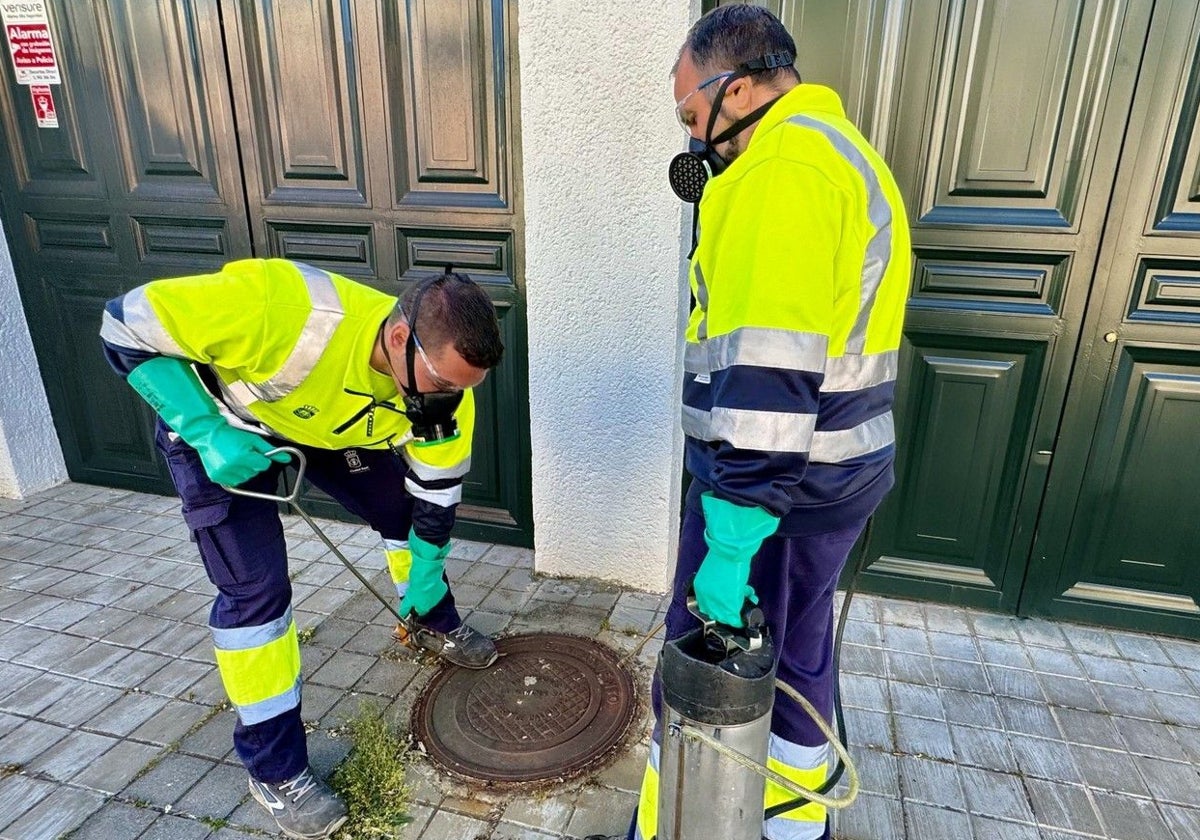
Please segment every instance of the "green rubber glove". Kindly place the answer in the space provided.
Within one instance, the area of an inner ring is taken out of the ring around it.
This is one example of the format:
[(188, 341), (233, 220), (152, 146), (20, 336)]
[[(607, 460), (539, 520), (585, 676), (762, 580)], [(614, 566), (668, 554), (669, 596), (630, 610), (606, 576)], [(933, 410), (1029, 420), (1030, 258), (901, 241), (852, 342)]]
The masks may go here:
[(196, 450), (210, 479), (218, 484), (238, 486), (268, 468), (272, 461), (286, 462), (291, 458), (285, 451), (269, 456), (264, 454), (275, 446), (259, 435), (231, 426), (219, 413), (216, 405), (188, 363), (175, 357), (159, 356), (142, 363), (129, 374), (128, 382), (181, 438)]
[(409, 546), (412, 558), (408, 589), (400, 604), (400, 615), (407, 616), (414, 610), (418, 616), (425, 615), (437, 605), (449, 590), (443, 576), (444, 564), (450, 550), (450, 542), (440, 548), (418, 537), (414, 531), (409, 532)]
[(709, 550), (694, 579), (694, 587), (700, 612), (709, 618), (733, 627), (743, 627), (742, 609), (746, 599), (758, 602), (753, 589), (748, 583), (752, 559), (765, 539), (776, 532), (780, 520), (760, 507), (741, 506), (719, 498), (707, 492), (700, 497), (706, 525), (705, 538)]

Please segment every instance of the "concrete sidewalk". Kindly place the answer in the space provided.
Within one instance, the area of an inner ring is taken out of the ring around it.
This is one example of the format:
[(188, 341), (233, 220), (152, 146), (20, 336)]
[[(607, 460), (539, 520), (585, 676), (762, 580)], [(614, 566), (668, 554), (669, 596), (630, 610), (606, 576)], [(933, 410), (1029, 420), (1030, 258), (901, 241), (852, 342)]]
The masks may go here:
[[(861, 800), (841, 817), (840, 836), (849, 840), (1059, 840), (1095, 838), (1196, 840), (1200, 834), (1200, 645), (1163, 638), (1012, 618), (890, 599), (856, 598), (843, 652), (843, 684), (852, 749), (865, 780)], [(230, 747), (233, 713), (224, 708), (206, 626), (212, 591), (172, 499), (70, 483), (21, 502), (0, 500), (0, 837), (21, 840), (103, 838), (107, 840), (223, 840), (274, 835), (272, 822), (248, 797), (245, 776)], [(313, 763), (324, 773), (349, 750), (338, 728), (365, 699), (375, 703), (404, 728), (412, 701), (436, 669), (392, 644), (388, 616), (297, 518), (287, 518), (297, 622), (304, 631), (304, 718), (311, 724)], [(471, 623), (486, 632), (577, 631), (627, 650), (662, 617), (662, 598), (588, 582), (536, 579), (528, 550), (458, 541), (448, 568), (460, 604), (471, 610)], [(495, 796), (457, 784), (419, 758), (414, 770), (416, 801), (407, 840), (556, 840), (624, 829), (645, 760), (644, 742), (592, 777), (537, 797)], [(330, 522), (326, 531), (353, 561), (387, 586), (375, 535), (362, 527)], [(659, 645), (652, 641), (639, 657), (645, 676)]]

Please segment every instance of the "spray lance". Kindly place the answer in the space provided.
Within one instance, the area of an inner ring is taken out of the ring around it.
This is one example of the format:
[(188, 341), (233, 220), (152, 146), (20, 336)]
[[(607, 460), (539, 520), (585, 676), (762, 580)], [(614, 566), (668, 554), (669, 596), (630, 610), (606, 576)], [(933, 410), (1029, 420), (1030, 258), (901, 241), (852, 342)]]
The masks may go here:
[[(859, 789), (858, 774), (843, 744), (809, 701), (777, 677), (775, 647), (761, 609), (748, 601), (743, 606), (743, 628), (734, 628), (711, 620), (700, 613), (694, 593), (689, 593), (688, 607), (702, 625), (663, 646), (657, 665), (662, 694), (662, 731), (656, 840), (761, 840), (763, 820), (814, 801), (831, 809), (845, 808), (855, 800)], [(815, 791), (804, 787), (766, 767), (774, 696), (777, 688), (797, 702), (815, 722), (838, 756), (839, 770)], [(763, 811), (766, 781), (775, 783), (796, 798)], [(845, 768), (849, 785), (844, 797), (827, 796)]]

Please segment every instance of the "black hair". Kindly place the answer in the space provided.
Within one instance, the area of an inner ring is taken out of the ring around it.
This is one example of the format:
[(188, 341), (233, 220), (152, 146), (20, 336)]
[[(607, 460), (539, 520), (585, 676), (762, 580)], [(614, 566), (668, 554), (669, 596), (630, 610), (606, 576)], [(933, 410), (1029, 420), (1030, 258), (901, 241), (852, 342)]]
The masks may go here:
[(447, 266), (443, 274), (419, 282), (407, 290), (397, 303), (389, 320), (406, 320), (415, 307), (417, 296), (421, 295), (415, 330), (423, 346), (431, 353), (450, 343), (471, 367), (492, 369), (500, 363), (504, 349), (495, 308), (486, 291), (476, 282)]
[[(732, 4), (716, 7), (700, 18), (691, 28), (680, 51), (680, 57), (689, 52), (693, 62), (704, 77), (727, 71), (731, 71), (743, 64), (767, 55), (786, 53), (794, 59), (797, 54), (795, 41), (779, 19), (767, 9), (755, 5)], [(799, 81), (800, 77), (794, 66), (784, 66), (757, 71), (753, 77), (760, 83), (772, 85), (785, 79)]]

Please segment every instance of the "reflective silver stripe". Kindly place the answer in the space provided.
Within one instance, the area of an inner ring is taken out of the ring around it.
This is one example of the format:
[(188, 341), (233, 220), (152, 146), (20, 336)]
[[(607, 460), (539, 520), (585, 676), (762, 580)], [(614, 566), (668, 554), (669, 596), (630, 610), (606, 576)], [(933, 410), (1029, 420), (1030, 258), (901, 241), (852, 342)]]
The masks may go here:
[(301, 677), (297, 677), (293, 686), (281, 694), (256, 703), (243, 706), (236, 706), (237, 713), (243, 725), (252, 725), (272, 718), (297, 706), (300, 701), (302, 685)]
[(292, 611), (290, 605), (282, 616), (265, 624), (238, 628), (219, 628), (210, 626), (210, 630), (215, 647), (226, 651), (243, 650), (260, 647), (285, 636), (292, 622)]
[(829, 761), (830, 748), (828, 744), (817, 746), (807, 746), (798, 744), (771, 733), (769, 739), (768, 756), (792, 768), (803, 770), (816, 769)]
[(849, 355), (828, 359), (824, 381), (821, 388), (822, 392), (840, 392), (861, 390), (895, 380), (898, 372), (898, 351), (893, 350), (877, 354), (867, 355)]
[(406, 540), (393, 540), (384, 538), (383, 543), (385, 551), (396, 551), (409, 550), (409, 542)]
[(143, 286), (136, 288), (125, 294), (122, 300), (123, 315), (120, 321), (105, 311), (102, 320), (101, 337), (118, 346), (182, 358), (186, 358), (183, 350), (165, 329), (150, 303)]
[(892, 413), (889, 411), (850, 429), (833, 431), (820, 431), (813, 434), (810, 456), (811, 461), (825, 463), (836, 463), (875, 452), (895, 442), (894, 427)]
[(218, 408), (225, 419), (236, 427), (260, 433), (274, 434), (279, 437), (283, 437), (253, 415), (247, 408), (248, 403), (257, 400), (243, 382), (226, 383), (218, 377), (217, 380), (220, 393)]
[(738, 449), (751, 449), (765, 451), (803, 453), (809, 451), (816, 422), (816, 414), (805, 414), (715, 407), (710, 413), (709, 431), (712, 438), (726, 441)]
[(681, 424), (683, 432), (688, 436), (701, 440), (708, 441), (713, 439), (710, 433), (711, 418), (709, 412), (686, 405), (682, 406)]
[(251, 384), (240, 380), (236, 380), (227, 383), (222, 380), (220, 386), (222, 395), (230, 405), (245, 409), (249, 404), (259, 400), (260, 396)]
[(403, 451), (405, 461), (420, 480), (425, 481), (431, 481), (463, 477), (469, 472), (471, 460), (469, 456), (462, 462), (453, 466), (447, 467), (432, 466), (420, 461), (406, 449)]
[(737, 365), (747, 365), (818, 373), (824, 370), (829, 338), (821, 334), (771, 328), (741, 327), (727, 334), (710, 338), (702, 346), (707, 349), (710, 371), (718, 371)]
[(336, 290), (328, 273), (302, 263), (293, 263), (300, 272), (306, 284), (310, 300), (311, 310), (291, 353), (278, 372), (264, 382), (248, 385), (264, 401), (271, 402), (284, 398), (304, 381), (318, 362), (337, 328), (343, 319), (344, 311)]
[(692, 264), (696, 282), (696, 297), (697, 303), (703, 313), (702, 318), (697, 327), (697, 338), (702, 340), (707, 338), (707, 325), (708, 291), (701, 267), (698, 261)]
[(788, 814), (795, 814), (799, 812), (794, 811), (766, 821), (763, 825), (763, 835), (766, 840), (819, 840), (825, 835), (825, 809), (818, 806), (809, 806), (820, 809), (820, 816), (818, 820), (806, 820), (793, 818), (788, 818)]
[(462, 487), (461, 483), (449, 488), (433, 490), (425, 488), (410, 479), (405, 478), (405, 487), (412, 496), (442, 507), (449, 507), (462, 501)]
[(891, 257), (892, 243), (892, 209), (880, 185), (877, 174), (863, 153), (843, 134), (825, 123), (804, 115), (795, 115), (788, 119), (794, 124), (806, 126), (822, 133), (834, 147), (859, 173), (864, 180), (868, 199), (868, 217), (876, 232), (868, 242), (862, 272), (860, 306), (856, 322), (848, 337), (847, 352), (861, 353), (864, 347), (868, 322), (877, 292)]
[(406, 594), (409, 587), (409, 580), (394, 583), (398, 597), (402, 600)]
[(708, 354), (703, 344), (687, 341), (689, 342), (685, 342), (684, 365), (685, 372), (695, 374), (705, 374), (710, 372), (708, 368)]

